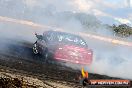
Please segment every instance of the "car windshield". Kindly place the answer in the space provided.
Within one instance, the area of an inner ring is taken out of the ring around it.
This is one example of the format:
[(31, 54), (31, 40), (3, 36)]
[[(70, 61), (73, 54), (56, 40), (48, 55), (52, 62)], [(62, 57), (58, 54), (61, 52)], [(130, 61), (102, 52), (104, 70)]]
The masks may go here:
[(59, 43), (63, 43), (67, 44), (76, 45), (83, 47), (87, 47), (87, 45), (85, 41), (80, 37), (72, 34), (60, 32), (53, 32), (49, 34), (51, 35), (49, 36), (48, 34), (48, 40), (53, 41)]

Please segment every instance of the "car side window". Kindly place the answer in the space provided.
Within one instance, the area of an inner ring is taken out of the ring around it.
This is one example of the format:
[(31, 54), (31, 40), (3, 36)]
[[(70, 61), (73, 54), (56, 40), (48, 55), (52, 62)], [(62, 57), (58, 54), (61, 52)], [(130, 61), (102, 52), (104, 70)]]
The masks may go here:
[(45, 38), (46, 38), (48, 42), (53, 41), (54, 37), (52, 32), (48, 32), (47, 34), (46, 32)]
[(54, 37), (56, 42), (62, 42), (63, 40), (63, 36), (62, 36), (58, 33), (56, 33)]
[(63, 39), (63, 36), (57, 36), (60, 43)]

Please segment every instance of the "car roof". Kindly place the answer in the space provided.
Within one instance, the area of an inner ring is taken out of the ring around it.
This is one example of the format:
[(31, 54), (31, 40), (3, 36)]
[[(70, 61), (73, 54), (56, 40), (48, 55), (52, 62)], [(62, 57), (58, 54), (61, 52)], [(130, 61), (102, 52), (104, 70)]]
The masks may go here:
[(47, 33), (52, 33), (63, 34), (61, 35), (65, 34), (63, 35), (69, 35), (77, 38), (83, 40), (83, 43), (84, 41), (87, 47), (87, 43), (86, 42), (82, 37), (75, 34), (64, 32), (58, 31), (54, 31), (50, 30), (48, 31), (44, 31)]
[(82, 37), (78, 36), (78, 35), (66, 32), (59, 31), (49, 30), (50, 31), (44, 31), (48, 33), (53, 33), (66, 34), (71, 35), (82, 39)]

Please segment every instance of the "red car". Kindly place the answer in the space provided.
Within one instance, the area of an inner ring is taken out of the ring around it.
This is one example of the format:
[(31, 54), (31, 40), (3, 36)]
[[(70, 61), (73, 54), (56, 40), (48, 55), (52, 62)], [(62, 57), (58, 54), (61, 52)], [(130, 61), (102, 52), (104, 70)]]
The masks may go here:
[(38, 38), (36, 42), (35, 42), (33, 46), (33, 50), (34, 54), (41, 55), (43, 55), (46, 60), (50, 60), (61, 61), (74, 63), (79, 64), (85, 65), (87, 64), (91, 64), (92, 62), (93, 53), (91, 49), (89, 49), (85, 41), (79, 36), (72, 34), (63, 32), (55, 31), (47, 31), (42, 34), (44, 35), (37, 35), (36, 33), (36, 37)]

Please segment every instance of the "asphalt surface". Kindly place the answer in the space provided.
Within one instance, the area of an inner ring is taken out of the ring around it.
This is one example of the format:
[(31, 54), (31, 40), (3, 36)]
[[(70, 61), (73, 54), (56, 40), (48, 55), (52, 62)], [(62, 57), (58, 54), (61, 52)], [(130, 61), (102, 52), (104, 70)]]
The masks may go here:
[[(79, 85), (79, 81), (78, 78), (81, 74), (82, 73), (78, 70), (75, 70), (71, 68), (61, 65), (53, 63), (46, 63), (44, 62), (44, 58), (40, 56), (35, 56), (32, 51), (32, 43), (25, 41), (18, 41), (14, 40), (4, 39), (5, 40), (1, 40), (1, 45), (4, 45), (0, 47), (0, 65), (6, 67), (13, 69), (15, 69), (21, 72), (24, 72), (22, 71), (29, 73), (30, 75), (34, 75), (39, 77), (39, 79), (45, 78), (57, 80), (61, 81), (65, 81), (73, 83), (75, 83), (75, 85)], [(103, 75), (94, 74), (90, 74), (89, 77), (91, 79), (118, 79), (116, 78), (110, 77)], [(4, 46), (4, 51), (3, 49)], [(6, 45), (6, 49), (5, 47)]]

